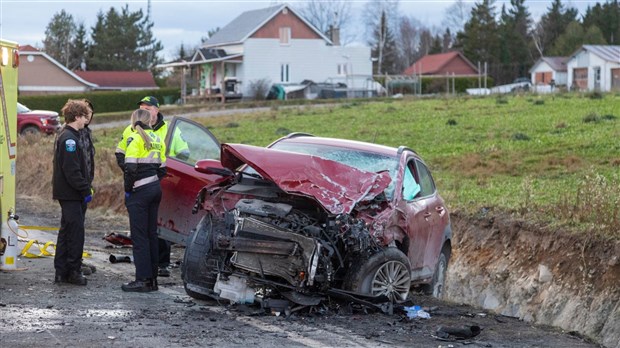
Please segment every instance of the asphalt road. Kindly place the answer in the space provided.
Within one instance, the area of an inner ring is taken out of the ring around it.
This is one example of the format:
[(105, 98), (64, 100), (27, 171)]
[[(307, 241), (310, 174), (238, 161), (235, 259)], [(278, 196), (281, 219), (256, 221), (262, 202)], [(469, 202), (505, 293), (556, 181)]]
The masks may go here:
[[(185, 294), (181, 280), (179, 268), (173, 269), (171, 277), (159, 279), (160, 291), (148, 293), (125, 293), (119, 288), (122, 283), (132, 280), (134, 268), (132, 263), (113, 264), (108, 261), (110, 253), (130, 255), (131, 249), (105, 249), (108, 243), (93, 234), (87, 236), (86, 249), (92, 256), (85, 261), (97, 267), (97, 272), (89, 276), (89, 283), (85, 287), (53, 283), (53, 258), (19, 258), (16, 271), (0, 271), (0, 347), (201, 347), (205, 346), (232, 347), (392, 347), (446, 347), (466, 344), (476, 347), (596, 347), (578, 337), (547, 327), (534, 327), (515, 318), (499, 316), (469, 307), (442, 302), (420, 295), (413, 296), (414, 302), (428, 309), (431, 319), (409, 319), (398, 307), (393, 315), (369, 312), (347, 302), (326, 301), (320, 306), (303, 308), (287, 316), (257, 307), (195, 300)], [(453, 336), (446, 341), (433, 337), (440, 326), (455, 328), (477, 326), (483, 329), (481, 334), (469, 340), (456, 340)], [(55, 232), (30, 230), (28, 238), (44, 242), (50, 240), (55, 241)], [(172, 261), (181, 262), (183, 248), (173, 248)], [(20, 242), (19, 249), (26, 243)]]

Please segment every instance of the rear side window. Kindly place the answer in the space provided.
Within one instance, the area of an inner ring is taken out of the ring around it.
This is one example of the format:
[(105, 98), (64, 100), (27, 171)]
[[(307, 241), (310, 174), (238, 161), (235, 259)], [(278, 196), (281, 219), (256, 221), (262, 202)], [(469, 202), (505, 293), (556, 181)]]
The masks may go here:
[(420, 197), (430, 196), (430, 195), (434, 194), (435, 190), (435, 185), (429, 170), (422, 162), (416, 160), (416, 165), (420, 187)]

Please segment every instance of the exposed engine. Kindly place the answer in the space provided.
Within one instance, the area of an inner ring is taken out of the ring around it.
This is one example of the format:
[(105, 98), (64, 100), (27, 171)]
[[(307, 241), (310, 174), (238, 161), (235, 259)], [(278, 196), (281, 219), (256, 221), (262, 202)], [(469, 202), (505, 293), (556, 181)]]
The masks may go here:
[(232, 252), (229, 265), (236, 271), (242, 270), (251, 277), (279, 281), (284, 280), (297, 291), (303, 292), (309, 288), (325, 290), (341, 280), (343, 271), (354, 258), (361, 253), (379, 247), (369, 233), (367, 224), (362, 220), (343, 214), (334, 217), (326, 215), (325, 212), (312, 207), (302, 210), (285, 203), (273, 203), (258, 199), (241, 199), (236, 204), (234, 209), (226, 213), (226, 231), (215, 236), (215, 248)]

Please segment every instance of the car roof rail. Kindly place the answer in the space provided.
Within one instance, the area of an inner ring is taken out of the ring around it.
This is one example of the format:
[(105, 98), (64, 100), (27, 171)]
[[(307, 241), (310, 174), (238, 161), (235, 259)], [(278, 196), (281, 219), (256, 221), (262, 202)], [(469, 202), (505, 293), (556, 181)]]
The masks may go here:
[(405, 150), (408, 150), (412, 152), (417, 155), (417, 152), (410, 148), (402, 145), (398, 147), (397, 153), (398, 155), (402, 154)]
[(285, 138), (292, 138), (306, 136), (314, 137), (314, 135), (309, 133), (299, 132), (294, 132), (285, 136)]

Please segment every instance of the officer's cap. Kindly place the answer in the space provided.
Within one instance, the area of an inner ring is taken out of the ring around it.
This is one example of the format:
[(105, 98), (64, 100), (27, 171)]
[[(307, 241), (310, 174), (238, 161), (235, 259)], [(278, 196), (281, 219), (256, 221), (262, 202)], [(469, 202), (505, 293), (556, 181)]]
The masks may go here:
[(144, 104), (157, 107), (158, 109), (159, 107), (159, 101), (153, 96), (147, 96), (143, 98), (136, 104), (141, 105), (139, 104)]

